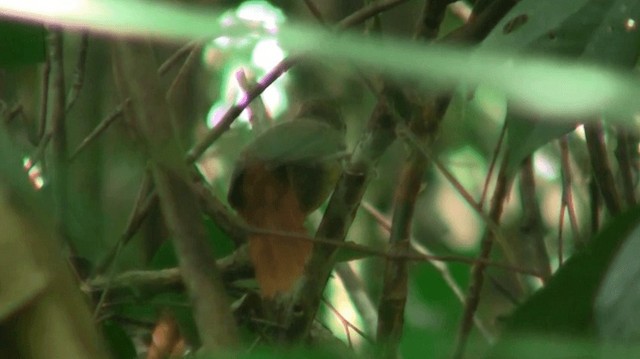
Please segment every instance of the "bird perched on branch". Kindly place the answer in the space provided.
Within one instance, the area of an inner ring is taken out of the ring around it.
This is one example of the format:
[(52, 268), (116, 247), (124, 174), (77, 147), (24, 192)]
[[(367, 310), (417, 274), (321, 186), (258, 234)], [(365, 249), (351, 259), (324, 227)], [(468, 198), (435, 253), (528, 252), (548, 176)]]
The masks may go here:
[[(345, 153), (345, 125), (340, 110), (332, 100), (315, 100), (305, 103), (293, 120), (278, 124), (266, 130), (244, 148), (235, 167), (228, 194), (229, 203), (249, 225), (257, 229), (268, 231), (308, 235), (304, 224), (306, 217), (323, 203), (331, 192), (341, 172), (341, 159)], [(254, 233), (249, 236), (249, 249), (262, 297), (273, 298), (278, 294), (287, 292), (303, 273), (305, 264), (313, 248), (313, 242), (304, 239), (270, 233)]]

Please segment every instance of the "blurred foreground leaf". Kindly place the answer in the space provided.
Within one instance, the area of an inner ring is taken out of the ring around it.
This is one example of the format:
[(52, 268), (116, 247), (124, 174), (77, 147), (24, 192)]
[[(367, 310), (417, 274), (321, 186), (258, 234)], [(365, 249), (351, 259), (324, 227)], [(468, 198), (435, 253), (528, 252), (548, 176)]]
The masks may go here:
[(616, 252), (640, 222), (640, 208), (636, 208), (614, 219), (582, 250), (573, 256), (558, 270), (545, 287), (535, 293), (508, 318), (501, 339), (494, 348), (490, 357), (511, 357), (509, 353), (515, 347), (526, 344), (526, 340), (550, 340), (549, 343), (565, 338), (596, 339), (595, 332), (593, 306), (600, 284)]
[[(495, 28), (489, 40), (489, 45), (496, 47), (520, 46), (529, 41), (524, 51), (535, 53), (545, 53), (555, 56), (574, 58), (580, 57), (587, 61), (617, 68), (631, 69), (637, 61), (640, 42), (640, 33), (634, 20), (640, 17), (640, 3), (635, 0), (602, 1), (598, 0), (577, 0), (558, 2), (553, 2), (555, 6), (550, 6), (549, 1), (525, 0), (512, 10), (513, 16), (507, 16), (503, 22), (507, 22)], [(576, 125), (553, 121), (553, 117), (548, 118), (518, 114), (511, 110), (508, 119), (509, 132), (508, 141), (509, 155), (507, 169), (509, 173), (515, 171), (523, 160), (541, 146), (573, 130)], [(571, 94), (577, 90), (568, 83), (561, 85), (548, 87), (549, 95), (560, 99), (567, 98), (568, 106), (573, 100)], [(520, 16), (524, 24), (512, 32), (505, 31), (510, 22), (515, 20), (514, 16)], [(599, 120), (602, 113), (594, 112), (591, 116)], [(589, 120), (589, 118), (576, 117), (575, 121)], [(562, 16), (566, 17), (559, 25), (555, 24)], [(541, 69), (540, 78), (544, 77), (544, 69)], [(540, 34), (534, 40), (531, 34)], [(511, 109), (519, 107), (515, 102)], [(585, 4), (576, 11), (581, 2)]]
[[(337, 36), (321, 27), (288, 23), (277, 29), (281, 43), (289, 52), (302, 53), (321, 59), (353, 63), (365, 68), (422, 83), (433, 89), (447, 91), (461, 83), (473, 85), (484, 84), (505, 93), (511, 101), (522, 109), (555, 120), (573, 120), (577, 117), (587, 117), (604, 113), (613, 115), (616, 120), (627, 121), (640, 107), (636, 100), (640, 95), (640, 85), (625, 73), (612, 71), (587, 64), (519, 54), (492, 49), (472, 50), (468, 48), (439, 45), (423, 46), (406, 40), (394, 39), (383, 40), (347, 33)], [(144, 1), (103, 0), (82, 2), (82, 6), (71, 6), (62, 2), (50, 2), (46, 7), (13, 2), (0, 2), (0, 13), (6, 16), (44, 22), (74, 29), (84, 29), (116, 36), (139, 37), (153, 37), (164, 40), (184, 40), (256, 32), (249, 24), (237, 23), (226, 27), (218, 21), (220, 14), (208, 9), (172, 5), (164, 3)], [(597, 3), (609, 8), (608, 1), (592, 1)], [(628, 8), (629, 16), (637, 11), (635, 6)], [(635, 31), (628, 36), (637, 37)]]
[(601, 286), (595, 302), (595, 319), (600, 337), (611, 343), (625, 343), (637, 342), (640, 338), (640, 314), (638, 307), (640, 300), (640, 262), (637, 257), (640, 252), (640, 228), (636, 228), (625, 240), (612, 263)]

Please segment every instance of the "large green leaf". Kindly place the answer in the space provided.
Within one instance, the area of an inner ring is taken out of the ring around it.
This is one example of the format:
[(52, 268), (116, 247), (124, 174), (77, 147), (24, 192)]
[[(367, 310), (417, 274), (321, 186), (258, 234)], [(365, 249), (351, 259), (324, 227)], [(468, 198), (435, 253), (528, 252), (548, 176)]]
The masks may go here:
[[(554, 119), (584, 117), (603, 112), (628, 115), (640, 110), (640, 104), (636, 100), (640, 95), (640, 86), (625, 73), (609, 71), (590, 65), (486, 49), (481, 51), (449, 46), (427, 46), (406, 40), (392, 39), (378, 39), (352, 34), (337, 36), (321, 27), (288, 23), (278, 29), (279, 38), (285, 48), (292, 52), (306, 52), (313, 57), (358, 64), (362, 67), (421, 82), (433, 88), (439, 85), (445, 90), (464, 82), (473, 85), (481, 83), (504, 92), (515, 105), (540, 115), (553, 115)], [(0, 14), (58, 25), (72, 29), (85, 29), (117, 36), (149, 36), (165, 40), (189, 39), (255, 32), (255, 28), (247, 24), (238, 23), (228, 26), (216, 20), (221, 14), (203, 8), (170, 5), (164, 2), (109, 0), (94, 1), (73, 3), (67, 1), (37, 2), (37, 7), (31, 2), (0, 1)], [(614, 4), (623, 4), (620, 0)]]
[(526, 50), (531, 48), (533, 43), (545, 38), (550, 31), (557, 28), (571, 16), (583, 7), (590, 0), (566, 0), (562, 1), (552, 0), (522, 0), (499, 22), (494, 31), (491, 32), (483, 42), (482, 46), (486, 48), (491, 48), (515, 50)]
[(595, 304), (595, 317), (598, 331), (601, 338), (613, 343), (623, 343), (638, 342), (640, 338), (640, 313), (637, 308), (640, 301), (640, 262), (637, 255), (640, 253), (640, 228), (636, 228), (625, 241), (611, 265), (599, 291)]
[(547, 340), (551, 342), (565, 340), (562, 338), (595, 339), (593, 305), (598, 289), (617, 250), (633, 231), (636, 231), (640, 222), (640, 208), (636, 208), (612, 220), (586, 247), (572, 257), (558, 270), (545, 287), (534, 294), (507, 319), (501, 340), (495, 347), (491, 357), (510, 357), (510, 352), (515, 347), (526, 346), (528, 341)]
[(102, 323), (102, 331), (106, 342), (114, 358), (123, 359), (133, 359), (137, 358), (137, 353), (134, 345), (131, 339), (125, 330), (117, 323), (114, 321), (108, 320)]
[[(637, 62), (640, 40), (640, 34), (636, 29), (635, 19), (640, 15), (640, 3), (636, 0), (603, 1), (599, 0), (578, 0), (555, 2), (553, 7), (550, 1), (525, 0), (514, 8), (487, 40), (487, 46), (496, 47), (511, 47), (534, 53), (544, 53), (573, 58), (580, 57), (587, 61), (615, 67), (630, 68)], [(522, 115), (527, 112), (521, 109), (519, 114), (512, 110), (507, 117), (509, 129), (508, 144), (509, 154), (507, 166), (510, 173), (518, 168), (521, 161), (541, 146), (573, 130), (575, 125), (553, 121), (553, 117), (540, 119), (536, 116)], [(568, 106), (574, 101), (569, 94), (576, 90), (570, 83), (557, 86), (548, 86), (549, 96), (567, 98)], [(507, 31), (517, 20), (524, 23), (512, 31)], [(596, 112), (591, 116), (599, 118), (602, 113)], [(516, 109), (523, 105), (515, 104)]]

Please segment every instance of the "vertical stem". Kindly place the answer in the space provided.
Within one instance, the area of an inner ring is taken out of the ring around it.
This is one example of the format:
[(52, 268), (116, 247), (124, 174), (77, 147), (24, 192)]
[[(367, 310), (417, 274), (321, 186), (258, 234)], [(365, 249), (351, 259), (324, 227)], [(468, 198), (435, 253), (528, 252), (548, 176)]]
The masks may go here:
[(583, 244), (581, 238), (579, 231), (571, 187), (572, 181), (571, 168), (569, 160), (569, 152), (567, 136), (563, 136), (560, 140), (561, 154), (562, 182), (562, 205), (567, 209), (572, 230), (575, 246), (578, 247)]
[(51, 110), (49, 116), (49, 122), (51, 134), (53, 168), (52, 169), (52, 182), (57, 213), (58, 213), (58, 229), (63, 239), (68, 240), (67, 226), (68, 202), (68, 167), (67, 138), (65, 120), (65, 91), (63, 58), (62, 33), (59, 29), (51, 28), (49, 32), (50, 87), (49, 93), (51, 97)]
[[(407, 265), (405, 260), (398, 259), (396, 260), (387, 260), (385, 265), (382, 295), (378, 308), (378, 319), (377, 338), (381, 348), (380, 358), (396, 358), (398, 348), (402, 335), (404, 320), (404, 308), (407, 297), (407, 284), (408, 280)], [(394, 211), (390, 240), (389, 253), (406, 253), (410, 246), (409, 242), (412, 220), (415, 208), (415, 202), (420, 189), (422, 176), (427, 164), (426, 158), (419, 153), (416, 149), (412, 149), (409, 157), (401, 174), (400, 181), (396, 194), (396, 207)]]
[(533, 155), (529, 155), (523, 162), (520, 173), (520, 194), (522, 207), (523, 219), (520, 228), (521, 237), (518, 241), (517, 245), (522, 247), (526, 255), (535, 266), (535, 269), (541, 273), (548, 279), (551, 275), (551, 267), (547, 250), (544, 241), (544, 231), (542, 219), (536, 193), (536, 188), (534, 171), (533, 166)]
[(600, 219), (601, 197), (598, 188), (597, 182), (593, 174), (589, 181), (589, 189), (590, 205), (591, 203), (590, 210), (591, 236), (595, 235), (599, 231)]
[[(479, 305), (481, 291), (484, 281), (484, 271), (486, 267), (486, 263), (492, 250), (494, 239), (494, 235), (492, 231), (486, 231), (481, 243), (480, 253), (478, 257), (479, 261), (472, 267), (469, 292), (466, 302), (461, 323), (459, 327), (456, 347), (453, 357), (457, 359), (463, 358), (466, 346), (473, 322), (473, 318)], [(511, 186), (512, 178), (507, 177), (506, 170), (506, 160), (502, 165), (499, 173), (490, 208), (489, 217), (498, 225), (503, 211), (503, 207)]]
[(584, 125), (587, 145), (594, 176), (607, 208), (612, 215), (619, 214), (622, 210), (622, 204), (616, 186), (611, 165), (608, 158), (606, 145), (604, 137), (604, 131), (601, 121), (587, 123)]
[(628, 130), (619, 126), (617, 129), (617, 145), (615, 153), (622, 177), (622, 181), (624, 193), (624, 198), (627, 205), (631, 207), (636, 204), (635, 191), (632, 160), (630, 155), (631, 151), (629, 134)]

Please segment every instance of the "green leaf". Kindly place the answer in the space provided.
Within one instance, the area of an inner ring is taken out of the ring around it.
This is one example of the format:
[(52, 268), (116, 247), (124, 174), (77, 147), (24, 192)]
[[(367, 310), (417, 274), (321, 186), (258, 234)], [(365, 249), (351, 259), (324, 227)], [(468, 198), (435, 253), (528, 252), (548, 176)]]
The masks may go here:
[(518, 345), (518, 338), (555, 338), (554, 340), (570, 337), (581, 338), (594, 338), (593, 304), (599, 287), (615, 253), (629, 234), (636, 229), (640, 221), (640, 206), (615, 218), (582, 250), (570, 258), (555, 274), (543, 288), (535, 293), (508, 318), (501, 340), (496, 346), (491, 357), (509, 357), (508, 353), (514, 345)]
[[(568, 15), (560, 25), (556, 28), (543, 21), (547, 17), (551, 17), (554, 24), (560, 17), (551, 6), (537, 6), (521, 14), (517, 7), (511, 12), (525, 17), (537, 26), (530, 25), (529, 31), (541, 34), (527, 46), (527, 51), (572, 57), (581, 57), (588, 61), (616, 67), (631, 68), (637, 61), (640, 42), (640, 32), (635, 29), (635, 19), (640, 16), (640, 3), (635, 0), (604, 1), (596, 0), (587, 1), (578, 11), (571, 13), (577, 5), (581, 1), (555, 2), (562, 5), (560, 11), (564, 16)], [(513, 173), (524, 159), (541, 146), (573, 130), (574, 125), (546, 120), (534, 119), (535, 116), (517, 114), (517, 109), (508, 115), (508, 123), (509, 133), (507, 141), (509, 152), (507, 167), (508, 173)], [(501, 40), (513, 45), (513, 40), (524, 36), (529, 41), (531, 35), (524, 30), (518, 29), (512, 33), (492, 37), (492, 46), (499, 46)], [(551, 97), (563, 98), (578, 90), (567, 84), (563, 86), (549, 86), (548, 90)], [(601, 114), (598, 110), (591, 117), (599, 118)], [(500, 27), (493, 32), (501, 32)], [(568, 102), (576, 100), (568, 98)], [(526, 24), (520, 27), (525, 28)]]
[(206, 216), (204, 220), (210, 242), (214, 250), (214, 254), (216, 259), (224, 257), (231, 254), (235, 250), (235, 245), (231, 238), (223, 231), (220, 228), (217, 224), (208, 217)]
[[(413, 80), (428, 85), (430, 89), (450, 90), (451, 86), (466, 83), (472, 85), (483, 84), (502, 91), (517, 105), (539, 115), (554, 115), (554, 120), (589, 116), (603, 112), (614, 115), (632, 117), (640, 108), (636, 99), (640, 97), (640, 85), (625, 73), (605, 70), (591, 65), (499, 51), (490, 48), (480, 50), (440, 45), (423, 46), (407, 40), (391, 39), (378, 39), (347, 33), (337, 36), (322, 27), (287, 23), (278, 28), (279, 40), (286, 50), (292, 52), (306, 52), (309, 57), (356, 64), (363, 68)], [(255, 31), (251, 24), (235, 23), (229, 27), (219, 21), (220, 13), (193, 6), (176, 6), (164, 2), (104, 0), (87, 2), (85, 6), (69, 6), (59, 2), (48, 2), (46, 6), (30, 6), (15, 2), (0, 3), (0, 11), (3, 15), (48, 23), (74, 29), (84, 29), (115, 35), (155, 37), (164, 40), (200, 39), (204, 37), (231, 36)], [(609, 1), (592, 1), (597, 3), (609, 9)], [(626, 4), (618, 0), (614, 4)]]
[(524, 159), (542, 146), (553, 140), (573, 131), (577, 125), (569, 123), (546, 121), (519, 115), (512, 112), (507, 114), (508, 138), (507, 136), (508, 152), (506, 159), (506, 173), (511, 176), (515, 174)]
[(113, 358), (124, 359), (133, 359), (137, 358), (137, 353), (134, 344), (129, 336), (120, 325), (113, 321), (108, 320), (102, 323), (102, 331)]
[(603, 282), (595, 302), (595, 317), (599, 336), (609, 342), (620, 343), (638, 342), (640, 338), (640, 313), (637, 309), (640, 302), (640, 261), (638, 261), (638, 253), (640, 253), (640, 228), (637, 228), (628, 235), (613, 261)]
[(0, 67), (31, 64), (45, 61), (45, 31), (43, 27), (39, 25), (31, 25), (10, 21), (0, 20)]
[(499, 49), (522, 50), (531, 48), (532, 44), (542, 38), (546, 37), (549, 32), (558, 27), (571, 16), (583, 7), (590, 0), (566, 0), (562, 1), (552, 0), (522, 0), (499, 22), (495, 28), (482, 43), (483, 48)]

